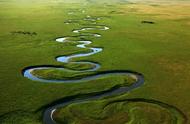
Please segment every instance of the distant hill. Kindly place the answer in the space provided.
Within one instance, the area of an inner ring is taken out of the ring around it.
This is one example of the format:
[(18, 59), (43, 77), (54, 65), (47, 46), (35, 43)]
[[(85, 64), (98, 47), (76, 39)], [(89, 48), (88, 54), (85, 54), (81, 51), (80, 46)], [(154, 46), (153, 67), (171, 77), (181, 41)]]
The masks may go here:
[(154, 3), (163, 4), (167, 3), (171, 4), (169, 3), (190, 3), (190, 0), (0, 0), (0, 3), (5, 3), (5, 2), (7, 3), (11, 1), (13, 3), (22, 3), (20, 2), (28, 4), (29, 2), (29, 4), (32, 3), (43, 3), (41, 4), (49, 2), (52, 3), (50, 2), (55, 3), (87, 3), (98, 4), (105, 3), (109, 4), (120, 3), (151, 3), (149, 4)]

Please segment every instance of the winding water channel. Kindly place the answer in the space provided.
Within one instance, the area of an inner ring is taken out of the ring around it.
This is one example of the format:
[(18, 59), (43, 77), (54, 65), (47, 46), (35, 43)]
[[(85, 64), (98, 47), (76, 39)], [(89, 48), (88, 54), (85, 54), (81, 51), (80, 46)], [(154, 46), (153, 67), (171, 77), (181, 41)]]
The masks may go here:
[[(79, 40), (75, 41), (71, 40), (73, 36), (69, 36), (65, 37), (59, 37), (54, 41), (61, 44), (67, 42), (77, 42), (79, 43), (75, 46), (82, 49), (88, 49), (91, 51), (87, 53), (79, 53), (66, 56), (60, 56), (56, 58), (57, 62), (79, 64), (87, 64), (92, 65), (92, 68), (84, 70), (74, 70), (66, 68), (60, 67), (48, 66), (28, 67), (24, 70), (23, 75), (27, 78), (31, 80), (46, 83), (82, 83), (86, 81), (96, 80), (97, 79), (101, 77), (112, 76), (122, 75), (123, 76), (132, 77), (135, 81), (136, 82), (129, 86), (120, 86), (106, 91), (89, 94), (87, 95), (89, 96), (81, 97), (77, 98), (77, 96), (74, 96), (66, 100), (61, 100), (53, 103), (48, 106), (44, 112), (43, 117), (43, 123), (46, 124), (57, 124), (54, 120), (53, 115), (57, 109), (64, 107), (70, 104), (86, 102), (91, 100), (95, 100), (108, 96), (114, 95), (118, 95), (129, 92), (130, 91), (134, 89), (143, 85), (144, 81), (143, 75), (139, 73), (131, 71), (125, 70), (118, 70), (108, 71), (97, 73), (96, 74), (80, 78), (81, 79), (64, 79), (60, 80), (56, 79), (47, 79), (39, 77), (33, 74), (32, 72), (36, 70), (52, 69), (65, 71), (72, 72), (76, 72), (80, 73), (85, 72), (94, 72), (100, 69), (101, 65), (97, 63), (88, 61), (72, 61), (73, 58), (84, 57), (90, 56), (99, 53), (103, 52), (103, 48), (90, 47), (87, 45), (89, 45), (94, 41), (86, 40)], [(87, 27), (83, 27), (79, 29), (75, 29), (71, 32), (77, 35), (75, 37), (81, 38), (80, 37), (100, 37), (101, 37), (101, 34), (95, 33), (90, 33), (89, 31), (95, 31), (99, 30), (102, 31), (106, 31), (110, 29), (108, 26), (96, 24), (98, 20), (102, 19), (103, 18), (87, 16), (82, 20), (88, 22), (89, 26)], [(78, 20), (74, 20), (70, 19), (64, 23), (67, 24), (77, 23)]]

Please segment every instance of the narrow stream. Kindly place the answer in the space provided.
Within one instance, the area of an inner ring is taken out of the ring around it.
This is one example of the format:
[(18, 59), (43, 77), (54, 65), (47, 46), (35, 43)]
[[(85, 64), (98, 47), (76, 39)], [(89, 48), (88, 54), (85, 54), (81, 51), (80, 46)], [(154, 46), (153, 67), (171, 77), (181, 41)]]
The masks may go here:
[[(61, 37), (56, 39), (55, 42), (62, 44), (62, 43), (69, 42), (77, 42), (79, 43), (75, 46), (82, 49), (88, 49), (91, 51), (87, 53), (82, 53), (74, 54), (66, 56), (60, 56), (56, 58), (57, 62), (79, 64), (87, 64), (92, 65), (92, 68), (84, 70), (74, 70), (66, 68), (60, 67), (46, 66), (32, 67), (28, 67), (24, 70), (23, 75), (27, 78), (31, 80), (46, 83), (82, 83), (88, 81), (95, 80), (101, 77), (105, 77), (121, 75), (123, 76), (132, 77), (135, 81), (136, 82), (129, 86), (124, 86), (116, 87), (112, 89), (106, 91), (89, 94), (88, 95), (87, 93), (85, 97), (78, 97), (80, 98), (74, 96), (68, 99), (69, 100), (60, 101), (62, 100), (56, 102), (49, 105), (44, 112), (43, 117), (43, 123), (46, 124), (57, 124), (54, 120), (53, 115), (57, 109), (64, 107), (70, 104), (77, 103), (81, 103), (86, 102), (92, 100), (97, 100), (104, 97), (115, 95), (120, 95), (128, 92), (143, 85), (144, 81), (143, 75), (139, 73), (131, 71), (125, 70), (107, 71), (98, 73), (78, 79), (64, 79), (60, 80), (56, 79), (49, 79), (41, 78), (32, 74), (33, 71), (38, 70), (51, 69), (60, 70), (64, 71), (81, 73), (84, 72), (94, 72), (100, 69), (101, 65), (97, 63), (88, 61), (72, 61), (73, 58), (92, 56), (92, 55), (97, 54), (103, 52), (103, 48), (91, 47), (88, 46), (93, 42), (89, 40), (78, 40), (72, 41), (72, 35), (71, 37), (67, 36), (68, 37)], [(88, 15), (83, 19), (81, 20), (88, 22), (89, 26), (87, 27), (83, 27), (79, 29), (75, 29), (71, 32), (78, 35), (74, 37), (82, 38), (80, 37), (93, 37), (100, 38), (102, 34), (88, 32), (91, 31), (106, 31), (110, 29), (108, 26), (100, 25), (97, 24), (97, 21), (103, 19), (96, 17), (92, 17)], [(71, 19), (67, 21), (64, 23), (66, 24), (78, 23), (78, 20), (73, 20)]]

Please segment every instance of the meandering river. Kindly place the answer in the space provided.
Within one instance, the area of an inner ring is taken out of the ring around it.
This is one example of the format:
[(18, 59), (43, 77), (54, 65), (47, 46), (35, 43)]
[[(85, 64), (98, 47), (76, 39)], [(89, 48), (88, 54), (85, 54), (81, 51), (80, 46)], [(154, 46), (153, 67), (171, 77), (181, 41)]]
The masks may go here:
[[(144, 81), (143, 75), (137, 72), (130, 71), (126, 70), (105, 71), (105, 72), (96, 73), (93, 75), (88, 76), (80, 78), (81, 79), (48, 79), (36, 76), (32, 72), (36, 70), (52, 69), (65, 71), (72, 72), (82, 73), (83, 72), (94, 72), (100, 69), (101, 65), (95, 62), (87, 61), (74, 61), (71, 59), (75, 58), (91, 56), (95, 54), (99, 54), (103, 52), (103, 48), (92, 47), (88, 46), (94, 42), (90, 40), (72, 40), (73, 36), (67, 36), (65, 37), (60, 37), (55, 39), (55, 43), (56, 42), (60, 44), (64, 44), (66, 42), (75, 42), (79, 43), (75, 46), (82, 49), (89, 49), (90, 51), (91, 52), (83, 53), (79, 53), (66, 56), (60, 56), (56, 58), (57, 62), (67, 63), (78, 64), (86, 64), (91, 65), (92, 68), (84, 70), (74, 70), (66, 68), (60, 67), (48, 66), (28, 67), (24, 70), (23, 75), (27, 78), (31, 80), (40, 82), (45, 83), (82, 83), (88, 81), (95, 80), (101, 77), (105, 77), (121, 75), (133, 78), (135, 81), (132, 85), (128, 86), (122, 86), (116, 87), (106, 91), (89, 94), (87, 95), (88, 96), (76, 98), (79, 96), (74, 96), (65, 100), (59, 100), (55, 102), (48, 106), (44, 112), (43, 117), (43, 123), (46, 124), (56, 124), (56, 122), (53, 117), (53, 115), (57, 109), (64, 107), (70, 104), (86, 102), (91, 100), (95, 100), (108, 96), (114, 95), (118, 95), (129, 92), (130, 91), (143, 85)], [(80, 23), (78, 22), (82, 20), (85, 21), (90, 25), (86, 27), (81, 27), (80, 29), (76, 29), (72, 30), (72, 33), (77, 34), (73, 37), (76, 37), (79, 39), (82, 37), (91, 37), (100, 38), (102, 34), (94, 33), (90, 33), (93, 31), (106, 31), (110, 29), (109, 26), (97, 24), (97, 21), (103, 19), (103, 18), (98, 17), (94, 17), (87, 15), (87, 16), (80, 20), (76, 20), (69, 19), (69, 20), (65, 22), (65, 24)], [(164, 103), (163, 107), (168, 105), (166, 105)], [(160, 106), (162, 106), (161, 103)]]

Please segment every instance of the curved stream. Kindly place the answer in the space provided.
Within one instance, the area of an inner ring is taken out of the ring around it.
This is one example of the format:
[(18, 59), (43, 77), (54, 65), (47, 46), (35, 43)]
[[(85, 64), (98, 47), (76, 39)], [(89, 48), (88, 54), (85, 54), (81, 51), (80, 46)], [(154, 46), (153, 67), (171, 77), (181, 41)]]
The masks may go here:
[[(75, 46), (82, 49), (87, 48), (91, 51), (87, 53), (71, 54), (73, 55), (64, 56), (60, 56), (55, 59), (59, 62), (66, 63), (83, 64), (87, 64), (92, 65), (92, 68), (84, 70), (72, 70), (67, 68), (59, 67), (47, 66), (29, 67), (25, 69), (23, 73), (24, 77), (25, 77), (31, 80), (36, 81), (47, 83), (83, 83), (84, 81), (88, 81), (95, 80), (101, 77), (120, 75), (131, 77), (135, 79), (135, 83), (129, 86), (121, 86), (105, 91), (97, 93), (88, 94), (88, 96), (79, 98), (75, 97), (70, 98), (61, 102), (55, 102), (48, 106), (44, 112), (43, 119), (44, 124), (56, 124), (56, 123), (53, 118), (53, 115), (56, 110), (63, 107), (73, 103), (77, 103), (86, 102), (90, 100), (95, 100), (108, 96), (115, 95), (119, 95), (130, 91), (142, 85), (144, 81), (143, 75), (139, 73), (125, 70), (110, 71), (95, 73), (97, 74), (87, 76), (80, 79), (65, 79), (61, 80), (55, 79), (48, 79), (42, 78), (32, 74), (33, 71), (38, 70), (51, 69), (55, 69), (65, 71), (82, 73), (80, 72), (94, 72), (101, 68), (101, 65), (97, 63), (93, 62), (85, 61), (72, 61), (73, 58), (84, 57), (90, 56), (99, 53), (103, 51), (103, 48), (91, 47), (87, 46), (93, 42), (89, 40), (82, 40), (74, 41), (70, 40), (72, 37), (67, 36), (69, 37), (61, 37), (56, 39), (55, 41), (59, 43), (72, 42), (77, 42), (79, 43)], [(79, 38), (87, 36), (96, 37), (101, 37), (101, 35), (96, 33), (91, 33), (90, 31), (96, 30), (104, 31), (109, 30), (109, 27), (102, 25), (94, 25), (94, 21), (95, 22), (101, 19), (99, 18), (94, 18), (90, 16), (88, 16), (83, 19), (84, 20), (92, 24), (88, 27), (84, 27), (79, 29), (74, 29), (72, 32), (80, 35), (74, 36)], [(67, 23), (65, 24), (76, 23), (75, 19), (74, 21), (70, 20), (64, 23)]]

